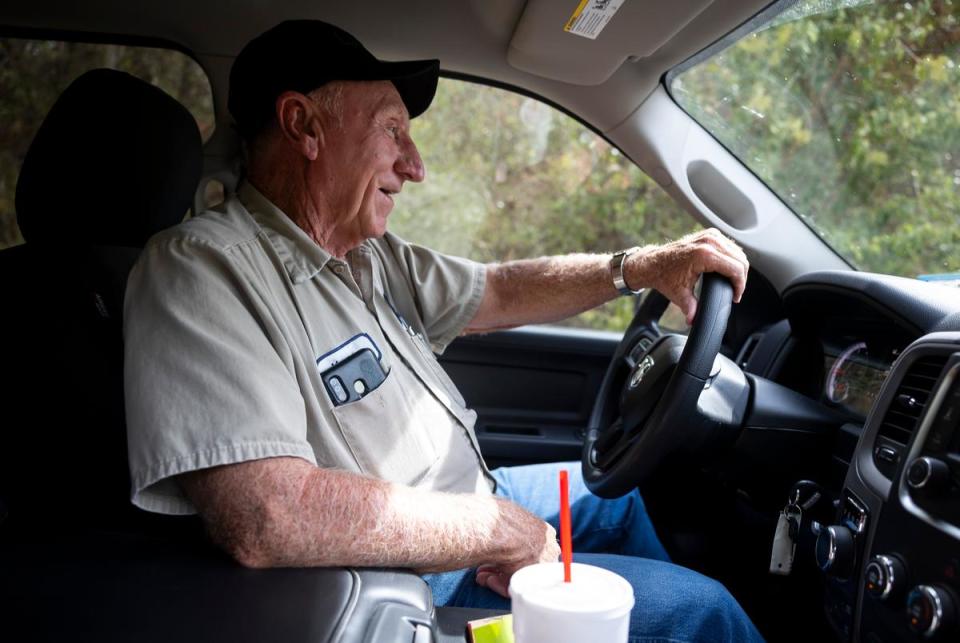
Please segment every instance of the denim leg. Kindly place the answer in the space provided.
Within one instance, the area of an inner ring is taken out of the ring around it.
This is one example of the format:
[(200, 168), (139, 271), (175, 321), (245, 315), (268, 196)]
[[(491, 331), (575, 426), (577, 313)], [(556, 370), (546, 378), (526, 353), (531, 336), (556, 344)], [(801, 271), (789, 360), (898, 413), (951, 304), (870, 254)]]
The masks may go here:
[(475, 583), (475, 570), (471, 568), (439, 573), (426, 574), (422, 576), (430, 587), (432, 592), (434, 605), (440, 607), (466, 607), (503, 610), (510, 610), (510, 600), (486, 588)]
[[(498, 494), (513, 501), (558, 527), (559, 469), (566, 468), (569, 473), (574, 555), (576, 561), (605, 568), (623, 576), (634, 589), (636, 603), (631, 615), (629, 643), (651, 641), (763, 641), (761, 637), (740, 606), (721, 584), (691, 570), (672, 564), (655, 533), (639, 493), (635, 492), (617, 500), (602, 500), (590, 494), (583, 482), (579, 463), (562, 463), (496, 469), (493, 474), (498, 483)], [(476, 584), (473, 569), (423, 576), (433, 591), (435, 605), (510, 610), (510, 601)]]
[[(693, 571), (667, 562), (609, 554), (574, 554), (575, 561), (608, 569), (624, 577), (634, 589), (635, 605), (630, 615), (629, 642), (636, 643), (652, 641), (689, 642), (750, 642), (763, 640), (740, 606), (721, 584)], [(435, 605), (510, 610), (510, 601), (475, 583), (473, 569), (424, 576), (433, 591)]]
[(575, 552), (614, 553), (666, 561), (671, 560), (656, 534), (641, 497), (637, 489), (618, 499), (602, 499), (591, 493), (584, 483), (580, 462), (569, 462), (498, 468), (492, 472), (498, 484), (497, 494), (513, 501), (546, 521), (559, 531), (559, 470), (568, 470), (571, 512), (573, 547)]
[(607, 554), (574, 554), (574, 560), (613, 571), (626, 579), (634, 589), (635, 604), (630, 616), (629, 641), (633, 643), (644, 641), (678, 641), (692, 642), (709, 641), (752, 642), (764, 640), (741, 607), (721, 583), (686, 568), (662, 561)]

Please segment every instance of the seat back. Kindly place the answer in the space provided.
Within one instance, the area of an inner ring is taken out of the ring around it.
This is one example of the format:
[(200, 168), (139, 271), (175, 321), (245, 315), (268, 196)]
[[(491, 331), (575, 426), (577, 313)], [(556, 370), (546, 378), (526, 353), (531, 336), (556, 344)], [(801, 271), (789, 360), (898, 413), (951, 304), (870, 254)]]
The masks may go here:
[(159, 89), (124, 72), (102, 69), (79, 76), (61, 95), (39, 129), (23, 162), (16, 193), (17, 220), (26, 244), (0, 252), (0, 289), (6, 306), (0, 315), (0, 335), (7, 344), (0, 370), (0, 388), (4, 401), (0, 424), (0, 496), (7, 515), (0, 530), (119, 526), (133, 519), (136, 511), (130, 504), (123, 399), (122, 304), (127, 275), (149, 236), (182, 220), (192, 203), (202, 168), (201, 138), (194, 119), (182, 105)]

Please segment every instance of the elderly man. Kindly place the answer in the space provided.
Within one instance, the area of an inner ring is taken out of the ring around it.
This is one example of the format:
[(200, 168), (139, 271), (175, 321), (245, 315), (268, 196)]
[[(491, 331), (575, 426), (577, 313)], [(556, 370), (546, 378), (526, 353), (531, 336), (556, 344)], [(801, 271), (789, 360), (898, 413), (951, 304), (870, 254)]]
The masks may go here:
[[(129, 279), (125, 316), (127, 413), (134, 503), (151, 512), (200, 513), (213, 540), (247, 566), (390, 566), (414, 568), (426, 576), (438, 605), (505, 607), (510, 574), (526, 565), (559, 557), (554, 528), (556, 465), (487, 470), (473, 432), (475, 417), (434, 357), (458, 334), (562, 319), (618, 296), (612, 273), (632, 287), (656, 287), (693, 318), (696, 303), (691, 290), (700, 272), (716, 271), (729, 276), (740, 299), (748, 264), (740, 249), (714, 231), (619, 256), (572, 255), (486, 266), (414, 246), (387, 232), (387, 218), (404, 183), (424, 181), (425, 168), (411, 137), (408, 122), (427, 108), (437, 87), (437, 61), (380, 62), (349, 34), (324, 22), (296, 21), (280, 24), (245, 46), (232, 68), (229, 106), (248, 147), (247, 177), (227, 203), (152, 239)], [(577, 465), (572, 465), (575, 543), (580, 559), (615, 570), (633, 583), (637, 599), (631, 627), (635, 636), (748, 640), (759, 636), (741, 609), (719, 584), (668, 562), (636, 492), (617, 501), (602, 501), (586, 492)]]

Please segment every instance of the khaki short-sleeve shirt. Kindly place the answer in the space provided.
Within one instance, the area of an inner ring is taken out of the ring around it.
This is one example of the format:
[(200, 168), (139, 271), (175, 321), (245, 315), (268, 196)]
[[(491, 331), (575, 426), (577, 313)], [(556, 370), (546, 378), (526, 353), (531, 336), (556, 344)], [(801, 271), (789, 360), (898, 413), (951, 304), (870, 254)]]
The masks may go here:
[[(248, 183), (222, 206), (152, 238), (129, 277), (124, 312), (126, 409), (133, 503), (147, 510), (175, 514), (196, 512), (172, 476), (202, 468), (278, 456), (300, 457), (321, 467), (342, 469), (408, 485), (443, 491), (490, 493), (493, 482), (482, 460), (473, 428), (476, 418), (435, 358), (474, 316), (483, 295), (485, 274), (482, 264), (440, 254), (387, 235), (352, 250), (343, 262), (329, 254)], [(329, 389), (322, 377), (352, 354), (367, 349), (386, 376), (376, 388), (357, 385), (361, 398), (340, 404), (342, 392)]]

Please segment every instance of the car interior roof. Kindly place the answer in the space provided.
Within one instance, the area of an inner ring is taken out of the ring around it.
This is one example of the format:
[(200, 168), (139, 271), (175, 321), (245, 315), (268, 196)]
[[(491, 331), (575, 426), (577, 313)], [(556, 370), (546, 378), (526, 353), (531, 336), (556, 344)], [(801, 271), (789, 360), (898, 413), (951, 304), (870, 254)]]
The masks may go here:
[(0, 21), (8, 28), (38, 28), (102, 34), (115, 33), (171, 42), (189, 51), (205, 66), (213, 81), (220, 122), (225, 121), (226, 76), (233, 57), (248, 40), (284, 18), (318, 18), (350, 30), (382, 59), (440, 58), (444, 72), (468, 75), (518, 87), (540, 95), (574, 113), (602, 133), (618, 125), (653, 91), (666, 71), (716, 41), (769, 4), (766, 0), (678, 0), (666, 3), (655, 0), (633, 0), (624, 4), (596, 41), (569, 35), (562, 28), (579, 4), (574, 0), (562, 3), (555, 0), (468, 0), (440, 3), (417, 0), (401, 3), (385, 0), (327, 3), (287, 0), (280, 6), (274, 1), (268, 12), (256, 0), (239, 0), (228, 4), (174, 0), (163, 3), (126, 3), (120, 6), (108, 0), (89, 0), (81, 4), (63, 0), (40, 0), (27, 3), (10, 3), (0, 11)]

